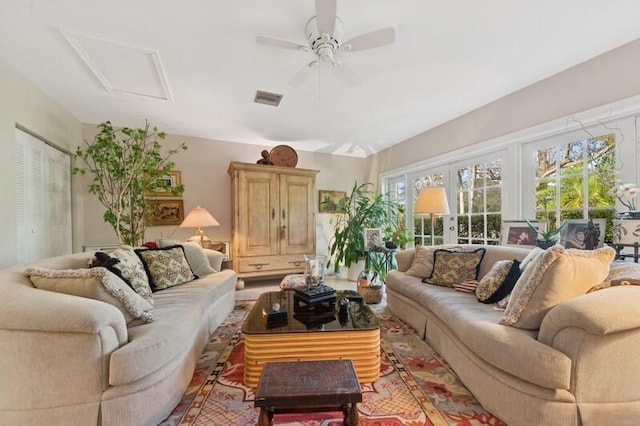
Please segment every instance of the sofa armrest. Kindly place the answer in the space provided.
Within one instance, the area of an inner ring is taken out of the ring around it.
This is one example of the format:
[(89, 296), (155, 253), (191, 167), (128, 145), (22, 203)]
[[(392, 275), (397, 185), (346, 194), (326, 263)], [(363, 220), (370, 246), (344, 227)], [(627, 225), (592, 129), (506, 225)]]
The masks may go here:
[(640, 329), (640, 286), (619, 286), (601, 290), (579, 297), (571, 299), (552, 308), (543, 319), (537, 339), (546, 344), (551, 345), (556, 335), (565, 328), (579, 328), (590, 334), (597, 335), (605, 335), (629, 330)]
[(543, 320), (538, 336), (538, 340), (564, 353), (571, 359), (572, 365), (571, 390), (579, 403), (612, 403), (622, 401), (640, 401), (640, 367), (638, 369), (640, 354), (640, 286), (620, 286), (602, 290), (575, 298), (556, 306), (549, 311)]
[(203, 249), (211, 266), (216, 272), (220, 272), (222, 269), (222, 263), (224, 259), (225, 254), (215, 250), (209, 249)]
[(103, 392), (108, 386), (110, 353), (127, 343), (128, 334), (124, 317), (118, 309), (100, 301), (37, 289), (17, 282), (5, 282), (3, 274), (0, 278), (0, 352), (2, 356), (0, 369), (0, 413), (5, 410), (33, 410), (72, 405), (99, 403)]

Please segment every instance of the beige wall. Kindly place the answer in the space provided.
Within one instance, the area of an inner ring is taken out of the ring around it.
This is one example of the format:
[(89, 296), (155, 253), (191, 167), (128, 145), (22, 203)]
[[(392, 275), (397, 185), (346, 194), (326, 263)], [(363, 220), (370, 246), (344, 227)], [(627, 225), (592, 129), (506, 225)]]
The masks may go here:
[[(189, 149), (172, 157), (181, 173), (182, 182), (185, 186), (185, 191), (182, 197), (186, 213), (193, 207), (200, 205), (206, 208), (219, 222), (220, 226), (205, 229), (205, 235), (214, 240), (230, 240), (231, 236), (230, 178), (227, 172), (229, 162), (234, 161), (254, 163), (261, 158), (261, 151), (269, 147), (211, 140), (182, 136), (168, 135), (163, 144), (167, 149), (175, 147), (184, 141)], [(299, 151), (297, 168), (316, 169), (320, 171), (316, 180), (316, 189), (349, 190), (355, 180), (362, 182), (365, 175), (365, 159)], [(85, 178), (82, 193), (82, 197), (85, 213), (84, 230), (85, 238), (83, 244), (105, 244), (117, 242), (115, 234), (110, 226), (106, 225), (102, 219), (103, 209), (96, 199), (84, 190), (89, 178)], [(146, 239), (150, 240), (162, 237), (169, 237), (181, 240), (185, 240), (194, 234), (194, 230), (170, 226), (147, 227)], [(327, 253), (327, 240), (333, 232), (329, 222), (332, 215), (323, 214), (317, 216), (317, 253)], [(92, 140), (96, 132), (96, 125), (85, 124), (83, 128), (84, 139)]]
[[(15, 188), (15, 129), (18, 124), (65, 150), (70, 151), (80, 142), (82, 130), (81, 123), (44, 93), (33, 85), (6, 62), (0, 59), (0, 168), (2, 175), (0, 182), (0, 191), (4, 208), (0, 209), (0, 233), (2, 240), (0, 247), (0, 267), (14, 264), (16, 260), (15, 249), (16, 245)], [(79, 231), (82, 215), (78, 207), (77, 199), (74, 197), (74, 239), (80, 238)]]
[(640, 94), (640, 39), (585, 62), (512, 94), (396, 145), (368, 158), (367, 165), (369, 176), (378, 176), (379, 173), (392, 170), (452, 151), (549, 121)]

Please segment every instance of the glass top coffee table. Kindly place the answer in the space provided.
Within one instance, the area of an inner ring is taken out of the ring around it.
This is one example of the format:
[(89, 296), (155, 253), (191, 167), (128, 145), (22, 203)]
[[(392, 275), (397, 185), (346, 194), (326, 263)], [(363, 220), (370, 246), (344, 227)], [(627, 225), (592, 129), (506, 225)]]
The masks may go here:
[[(244, 372), (244, 384), (250, 387), (256, 387), (265, 362), (274, 361), (313, 361), (337, 359), (352, 359), (360, 383), (378, 380), (380, 368), (380, 325), (375, 315), (366, 304), (355, 301), (341, 301), (346, 296), (358, 294), (354, 291), (336, 291), (336, 303), (328, 302), (317, 304), (311, 308), (294, 297), (294, 290), (262, 293), (242, 326), (242, 331), (245, 335)], [(271, 312), (275, 303), (280, 305), (280, 311), (287, 311), (287, 319), (274, 321), (268, 323), (264, 314)], [(342, 302), (345, 306), (341, 309)]]

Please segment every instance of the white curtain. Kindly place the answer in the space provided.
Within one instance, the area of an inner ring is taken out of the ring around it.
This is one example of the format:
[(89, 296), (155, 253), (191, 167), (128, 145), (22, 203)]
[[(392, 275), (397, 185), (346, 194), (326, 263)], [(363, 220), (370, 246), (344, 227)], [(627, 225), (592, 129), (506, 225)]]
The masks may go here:
[(55, 148), (20, 129), (16, 128), (15, 132), (16, 140), (15, 160), (16, 164), (16, 208), (17, 230), (17, 263), (25, 263), (59, 255), (70, 254), (72, 250), (71, 183), (71, 159), (70, 155)]

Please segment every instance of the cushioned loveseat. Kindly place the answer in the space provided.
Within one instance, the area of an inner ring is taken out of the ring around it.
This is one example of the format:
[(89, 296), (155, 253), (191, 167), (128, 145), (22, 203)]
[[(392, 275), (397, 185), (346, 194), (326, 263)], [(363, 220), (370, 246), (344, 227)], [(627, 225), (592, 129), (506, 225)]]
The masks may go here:
[[(236, 275), (232, 270), (219, 271), (222, 254), (205, 250), (202, 257), (210, 264), (198, 266), (211, 273), (190, 281), (155, 291), (150, 299), (152, 310), (144, 299), (138, 298), (136, 304), (114, 305), (103, 301), (49, 290), (74, 282), (80, 283), (74, 291), (93, 291), (104, 283), (104, 297), (118, 296), (134, 290), (120, 287), (111, 269), (103, 267), (87, 269), (88, 262), (94, 258), (94, 252), (81, 253), (44, 260), (31, 265), (14, 267), (0, 271), (0, 425), (45, 424), (155, 425), (168, 416), (179, 401), (192, 377), (196, 362), (211, 334), (234, 308)], [(24, 271), (28, 271), (37, 286), (54, 286), (48, 290), (36, 288)], [(68, 270), (77, 270), (77, 278)], [(65, 281), (64, 274), (73, 276)]]
[[(589, 288), (611, 277), (611, 249), (602, 249), (595, 253), (566, 250), (558, 246), (533, 256), (528, 249), (498, 246), (484, 246), (486, 252), (480, 263), (478, 274), (480, 282), (500, 260), (526, 259), (527, 263), (513, 288), (505, 311), (492, 304), (480, 303), (475, 294), (423, 282), (421, 277), (407, 274), (417, 258), (414, 248), (397, 254), (398, 269), (387, 274), (387, 303), (392, 313), (409, 324), (445, 358), (466, 386), (486, 409), (510, 425), (640, 425), (640, 286), (630, 285), (613, 287), (587, 293)], [(520, 325), (530, 307), (516, 302), (524, 293), (531, 300), (548, 305), (536, 313), (538, 320)], [(542, 282), (536, 291), (525, 287), (523, 283), (532, 279)], [(554, 280), (559, 281), (546, 290), (547, 294), (541, 294), (541, 288)], [(481, 246), (458, 246), (457, 250), (470, 251)], [(510, 317), (514, 310), (522, 315), (517, 322)], [(604, 276), (599, 268), (606, 263)], [(420, 248), (422, 258), (427, 252)], [(431, 251), (431, 263), (436, 252)], [(584, 279), (585, 273), (593, 278)], [(577, 276), (582, 282), (574, 282)]]

